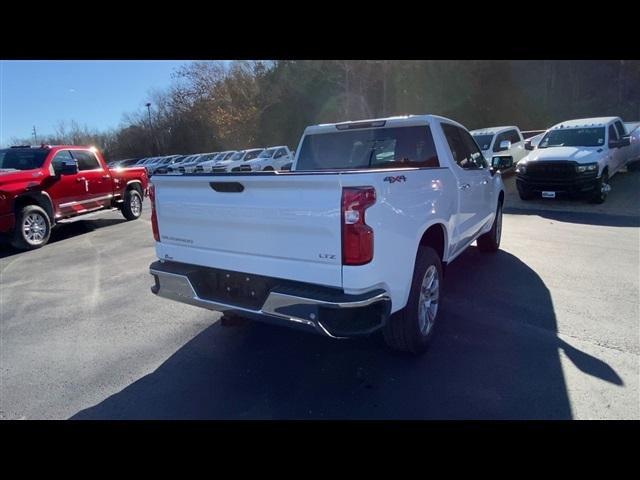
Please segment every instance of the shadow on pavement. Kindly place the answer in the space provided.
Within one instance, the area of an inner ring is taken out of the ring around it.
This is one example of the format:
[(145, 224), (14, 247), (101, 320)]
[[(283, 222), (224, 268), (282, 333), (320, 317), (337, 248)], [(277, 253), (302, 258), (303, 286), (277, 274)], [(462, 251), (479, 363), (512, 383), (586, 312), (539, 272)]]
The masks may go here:
[(566, 223), (576, 223), (600, 226), (623, 227), (640, 227), (640, 207), (637, 216), (623, 215), (615, 215), (595, 212), (591, 213), (585, 212), (556, 211), (552, 210), (536, 209), (523, 209), (511, 207), (504, 207), (504, 213), (523, 215), (534, 215), (553, 220)]
[[(71, 223), (58, 225), (52, 229), (51, 236), (48, 244), (41, 248), (47, 248), (48, 245), (80, 235), (82, 235), (96, 230), (102, 228), (126, 222), (127, 220), (123, 218), (115, 219), (104, 218), (100, 219), (81, 220)], [(12, 256), (23, 252), (12, 247), (7, 238), (2, 238), (0, 242), (0, 259)]]
[(618, 385), (624, 384), (616, 372), (605, 363), (575, 348), (556, 336), (556, 320), (549, 291), (535, 272), (514, 256), (502, 251), (494, 255), (485, 255), (471, 247), (449, 267), (445, 281), (446, 294), (437, 334), (428, 352), (418, 358), (386, 351), (379, 337), (348, 341), (336, 341), (287, 329), (254, 323), (236, 327), (221, 327), (219, 322), (201, 332), (152, 372), (96, 405), (74, 414), (73, 419), (366, 419), (571, 419), (572, 414), (559, 356), (560, 348), (584, 373)]

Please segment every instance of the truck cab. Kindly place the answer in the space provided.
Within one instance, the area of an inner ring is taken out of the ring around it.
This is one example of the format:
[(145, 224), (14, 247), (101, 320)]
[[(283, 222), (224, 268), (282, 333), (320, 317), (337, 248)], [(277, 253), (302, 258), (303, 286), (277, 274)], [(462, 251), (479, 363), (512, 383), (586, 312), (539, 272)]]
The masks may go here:
[(470, 132), (480, 147), (484, 155), (488, 162), (492, 162), (494, 157), (500, 157), (511, 158), (513, 165), (516, 165), (528, 153), (525, 149), (525, 141), (519, 128), (515, 126), (502, 126), (498, 127), (490, 127), (474, 130)]

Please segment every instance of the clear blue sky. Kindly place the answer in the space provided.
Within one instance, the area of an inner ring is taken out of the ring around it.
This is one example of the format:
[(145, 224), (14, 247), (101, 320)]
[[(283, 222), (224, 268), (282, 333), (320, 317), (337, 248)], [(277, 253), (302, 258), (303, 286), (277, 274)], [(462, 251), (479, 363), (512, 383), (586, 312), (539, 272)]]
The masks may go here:
[(12, 137), (26, 138), (31, 136), (34, 124), (39, 135), (52, 134), (59, 121), (75, 121), (82, 125), (101, 130), (117, 126), (121, 121), (123, 113), (143, 108), (149, 92), (154, 89), (161, 89), (171, 84), (171, 74), (181, 65), (190, 62), (180, 61), (4, 61), (0, 62), (0, 145), (7, 146)]

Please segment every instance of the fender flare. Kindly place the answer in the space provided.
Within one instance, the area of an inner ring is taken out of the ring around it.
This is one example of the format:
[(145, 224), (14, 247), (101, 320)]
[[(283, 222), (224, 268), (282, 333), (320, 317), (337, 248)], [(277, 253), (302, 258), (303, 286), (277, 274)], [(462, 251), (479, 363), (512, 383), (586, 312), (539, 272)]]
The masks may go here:
[(29, 191), (16, 195), (13, 200), (12, 208), (15, 212), (16, 204), (18, 203), (23, 199), (30, 199), (35, 204), (43, 208), (49, 216), (52, 225), (55, 224), (55, 210), (53, 202), (49, 194), (45, 191), (39, 190), (41, 191)]

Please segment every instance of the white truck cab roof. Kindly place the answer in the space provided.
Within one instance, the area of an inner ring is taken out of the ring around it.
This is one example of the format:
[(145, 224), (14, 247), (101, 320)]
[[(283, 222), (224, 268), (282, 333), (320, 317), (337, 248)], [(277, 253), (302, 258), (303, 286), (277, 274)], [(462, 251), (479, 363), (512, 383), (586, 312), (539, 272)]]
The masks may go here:
[(607, 126), (621, 119), (619, 117), (595, 117), (591, 118), (587, 118), (570, 120), (559, 123), (551, 127), (550, 129), (571, 128), (602, 127)]
[(480, 129), (472, 130), (469, 132), (473, 135), (496, 135), (505, 131), (510, 130), (519, 130), (518, 126), (495, 126), (493, 127), (488, 127)]
[(425, 115), (407, 115), (352, 121), (348, 121), (336, 123), (312, 125), (306, 128), (304, 132), (305, 135), (311, 134), (328, 133), (338, 130), (347, 130), (351, 128), (362, 128), (391, 127), (428, 125), (435, 120), (446, 123), (450, 123), (464, 128), (464, 126), (447, 118), (427, 114)]

